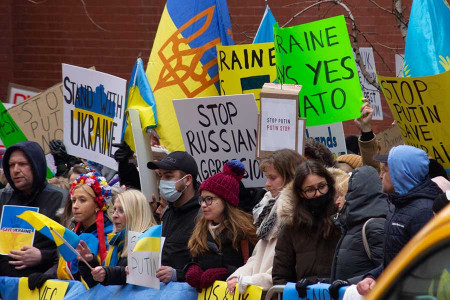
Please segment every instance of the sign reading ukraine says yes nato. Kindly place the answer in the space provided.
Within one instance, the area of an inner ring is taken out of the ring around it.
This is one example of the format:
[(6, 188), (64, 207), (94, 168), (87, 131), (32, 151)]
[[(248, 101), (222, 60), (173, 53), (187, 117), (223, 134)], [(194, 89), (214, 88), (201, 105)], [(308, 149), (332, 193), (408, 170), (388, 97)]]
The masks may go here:
[(183, 142), (187, 152), (193, 156), (197, 163), (199, 172), (198, 180), (202, 181), (213, 175), (222, 171), (223, 166), (227, 161), (235, 159), (240, 161), (245, 165), (246, 173), (242, 181), (246, 187), (262, 187), (266, 184), (262, 172), (259, 168), (259, 163), (256, 159), (258, 111), (253, 94), (235, 95), (173, 100), (173, 103), (182, 135)]
[(75, 66), (62, 64), (63, 82), (64, 110), (64, 143), (69, 154), (94, 161), (113, 169), (117, 171), (117, 164), (113, 157), (115, 150), (112, 149), (112, 143), (120, 142), (121, 138), (126, 98), (126, 80), (104, 73)]
[(303, 85), (299, 95), (299, 116), (307, 119), (307, 126), (313, 126), (339, 122), (356, 118), (360, 116), (360, 109), (363, 97), (344, 16), (334, 17), (288, 28), (279, 28), (277, 23), (274, 27), (274, 38), (277, 74), (278, 82)]

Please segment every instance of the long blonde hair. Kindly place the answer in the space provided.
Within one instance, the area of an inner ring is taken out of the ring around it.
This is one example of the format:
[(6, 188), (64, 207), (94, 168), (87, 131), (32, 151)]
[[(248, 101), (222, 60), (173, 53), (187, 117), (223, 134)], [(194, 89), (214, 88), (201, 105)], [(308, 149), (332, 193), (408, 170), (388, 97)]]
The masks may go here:
[[(232, 241), (233, 248), (238, 250), (242, 240), (248, 240), (251, 244), (255, 245), (258, 239), (255, 226), (254, 226), (250, 215), (229, 204), (225, 201), (221, 199), (223, 202), (225, 207), (223, 212), (224, 218), (219, 227), (217, 232), (227, 231)], [(188, 247), (192, 257), (197, 257), (208, 251), (207, 239), (208, 227), (211, 222), (202, 215), (196, 224), (188, 243)], [(219, 250), (222, 251), (220, 239), (217, 235), (215, 241), (219, 246)]]
[(147, 230), (150, 227), (157, 224), (152, 213), (150, 205), (148, 201), (143, 193), (137, 190), (130, 189), (116, 195), (115, 201), (119, 201), (123, 208), (126, 218), (126, 231), (124, 245), (122, 252), (121, 257), (127, 257), (128, 247), (128, 231), (143, 232)]

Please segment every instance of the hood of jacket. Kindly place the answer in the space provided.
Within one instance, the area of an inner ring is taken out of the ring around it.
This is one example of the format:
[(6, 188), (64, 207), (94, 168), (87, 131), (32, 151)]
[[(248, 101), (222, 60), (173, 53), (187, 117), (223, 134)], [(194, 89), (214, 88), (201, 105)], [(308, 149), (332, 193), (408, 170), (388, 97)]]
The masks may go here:
[(346, 201), (343, 209), (339, 218), (339, 223), (343, 226), (348, 228), (355, 224), (357, 224), (370, 218), (386, 218), (389, 209), (388, 204), (387, 195), (382, 192), (382, 184), (376, 169), (370, 166), (364, 166), (353, 171), (348, 183), (348, 191), (345, 197)]
[(10, 174), (9, 160), (13, 152), (17, 150), (21, 150), (25, 155), (29, 162), (31, 166), (33, 177), (32, 194), (33, 194), (44, 189), (46, 185), (46, 173), (47, 165), (45, 155), (43, 150), (39, 144), (35, 142), (31, 141), (24, 141), (8, 147), (4, 155), (3, 161), (3, 165), (5, 176), (8, 182), (14, 190), (15, 192), (22, 193), (22, 191), (18, 190), (15, 186)]
[(295, 211), (294, 213), (295, 205), (296, 197), (295, 197), (293, 188), (294, 188), (293, 182), (287, 184), (281, 192), (279, 197), (277, 201), (277, 216), (279, 220), (281, 225), (293, 225), (294, 217)]
[(392, 148), (389, 153), (388, 158), (388, 164), (390, 177), (396, 193), (401, 195), (409, 192), (413, 188), (423, 181), (424, 181), (428, 174), (429, 170), (429, 159), (427, 155), (423, 150), (407, 145), (401, 145)]
[(442, 194), (442, 190), (440, 189), (438, 185), (429, 178), (426, 179), (410, 190), (408, 193), (404, 194), (394, 193), (389, 195), (389, 198), (396, 207), (400, 207), (408, 204), (412, 201), (417, 199), (421, 199), (424, 201), (433, 201), (440, 194)]

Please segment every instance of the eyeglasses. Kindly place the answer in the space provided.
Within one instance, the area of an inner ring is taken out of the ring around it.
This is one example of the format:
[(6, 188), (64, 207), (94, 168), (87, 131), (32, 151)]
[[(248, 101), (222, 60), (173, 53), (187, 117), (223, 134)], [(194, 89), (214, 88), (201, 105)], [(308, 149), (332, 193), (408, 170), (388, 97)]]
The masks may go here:
[(322, 195), (327, 193), (328, 191), (328, 184), (326, 183), (321, 183), (316, 187), (318, 188), (310, 187), (309, 187), (302, 191), (306, 196), (308, 198), (312, 198), (316, 195), (317, 191)]
[(203, 197), (204, 196), (199, 196), (198, 199), (200, 205), (202, 205), (202, 204), (204, 201), (206, 205), (209, 206), (212, 204), (213, 200), (217, 198), (218, 197), (213, 196), (209, 196)]

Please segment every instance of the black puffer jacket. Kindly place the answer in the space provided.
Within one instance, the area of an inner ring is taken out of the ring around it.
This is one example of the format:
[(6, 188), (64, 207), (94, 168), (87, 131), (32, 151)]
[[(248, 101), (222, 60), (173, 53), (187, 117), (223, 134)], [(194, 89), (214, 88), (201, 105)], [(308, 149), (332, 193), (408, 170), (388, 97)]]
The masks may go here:
[[(383, 263), (384, 231), (385, 219), (388, 213), (388, 206), (387, 195), (382, 192), (382, 184), (377, 171), (372, 167), (368, 166), (364, 166), (353, 171), (348, 184), (348, 191), (346, 195), (346, 202), (342, 211), (337, 221), (341, 229), (341, 237), (336, 248), (334, 258), (331, 277), (333, 281), (337, 279), (347, 280), (351, 283), (355, 283), (359, 281), (365, 273), (377, 267)], [(372, 218), (380, 218), (369, 221), (365, 228), (365, 232), (369, 246), (371, 255), (371, 260), (367, 255), (364, 247), (362, 235), (362, 229), (365, 222)]]
[(200, 207), (198, 200), (198, 195), (196, 194), (193, 198), (179, 208), (170, 203), (162, 218), (162, 236), (166, 238), (163, 247), (162, 254), (161, 265), (165, 266), (169, 266), (177, 270), (177, 281), (185, 281), (185, 278), (183, 270), (184, 266), (192, 261), (187, 244), (192, 234)]
[[(67, 194), (47, 183), (46, 178), (46, 162), (45, 155), (39, 144), (29, 141), (21, 142), (9, 147), (6, 151), (3, 159), (3, 163), (5, 175), (12, 188), (0, 189), (0, 216), (4, 205), (15, 205), (35, 207), (39, 207), (39, 213), (43, 214), (52, 219), (56, 219), (56, 212), (60, 207)], [(55, 264), (58, 258), (55, 243), (40, 233), (36, 231), (33, 246), (37, 248), (41, 251), (42, 258), (41, 263), (34, 267), (25, 268), (24, 270), (17, 270), (7, 262), (11, 259), (4, 255), (0, 255), (0, 276), (7, 276), (18, 277), (27, 276), (32, 273), (39, 272), (45, 272)], [(33, 176), (32, 195), (26, 195), (15, 187), (14, 183), (11, 178), (9, 162), (12, 153), (17, 150), (23, 151), (28, 160), (31, 165)]]

